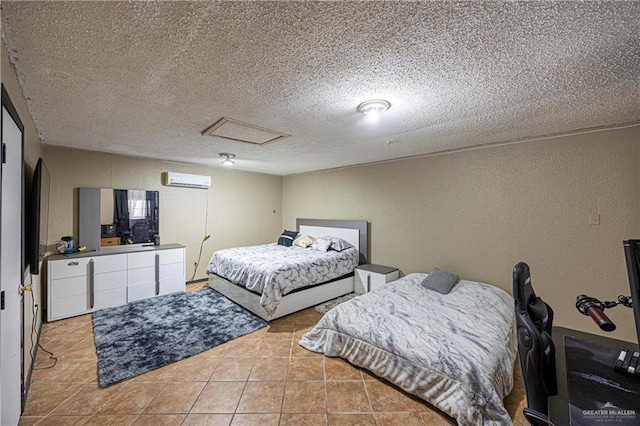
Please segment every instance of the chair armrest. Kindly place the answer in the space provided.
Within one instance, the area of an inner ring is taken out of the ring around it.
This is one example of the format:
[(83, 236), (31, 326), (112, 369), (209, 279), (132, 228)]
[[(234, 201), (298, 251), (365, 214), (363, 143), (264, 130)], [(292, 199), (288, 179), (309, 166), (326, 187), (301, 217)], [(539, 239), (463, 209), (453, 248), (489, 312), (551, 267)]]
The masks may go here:
[(536, 410), (529, 408), (524, 408), (523, 413), (525, 417), (532, 425), (537, 426), (542, 425), (546, 426), (550, 424), (548, 416)]

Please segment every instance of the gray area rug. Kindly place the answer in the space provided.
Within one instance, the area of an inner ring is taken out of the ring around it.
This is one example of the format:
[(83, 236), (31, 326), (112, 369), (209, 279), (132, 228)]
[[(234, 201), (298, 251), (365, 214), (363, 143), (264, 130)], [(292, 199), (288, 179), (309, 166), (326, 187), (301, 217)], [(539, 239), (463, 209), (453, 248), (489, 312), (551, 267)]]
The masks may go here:
[(334, 307), (359, 295), (360, 294), (354, 293), (350, 293), (328, 301), (318, 305), (315, 308), (318, 312), (325, 313)]
[(196, 354), (266, 326), (267, 322), (242, 308), (211, 288), (206, 288), (197, 291), (177, 293), (134, 302), (122, 306), (95, 311), (93, 315), (93, 324), (98, 360), (99, 384), (106, 387), (149, 371)]

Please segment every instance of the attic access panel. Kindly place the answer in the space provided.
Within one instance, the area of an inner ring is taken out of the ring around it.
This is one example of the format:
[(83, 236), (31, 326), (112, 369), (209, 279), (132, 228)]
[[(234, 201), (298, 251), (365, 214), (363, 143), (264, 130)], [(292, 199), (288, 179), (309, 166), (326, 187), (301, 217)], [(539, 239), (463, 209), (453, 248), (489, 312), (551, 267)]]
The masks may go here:
[(236, 120), (225, 117), (223, 117), (201, 133), (203, 136), (207, 135), (226, 139), (236, 141), (261, 145), (277, 140), (289, 137), (290, 135)]

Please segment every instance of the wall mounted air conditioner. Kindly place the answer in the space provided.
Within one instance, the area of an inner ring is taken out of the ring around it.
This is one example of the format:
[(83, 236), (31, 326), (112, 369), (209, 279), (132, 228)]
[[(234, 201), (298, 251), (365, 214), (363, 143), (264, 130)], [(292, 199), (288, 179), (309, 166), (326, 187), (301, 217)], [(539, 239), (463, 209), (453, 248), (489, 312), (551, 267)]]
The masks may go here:
[(162, 180), (164, 185), (169, 186), (191, 187), (194, 188), (209, 188), (211, 185), (211, 176), (188, 174), (172, 172), (164, 172), (162, 175)]

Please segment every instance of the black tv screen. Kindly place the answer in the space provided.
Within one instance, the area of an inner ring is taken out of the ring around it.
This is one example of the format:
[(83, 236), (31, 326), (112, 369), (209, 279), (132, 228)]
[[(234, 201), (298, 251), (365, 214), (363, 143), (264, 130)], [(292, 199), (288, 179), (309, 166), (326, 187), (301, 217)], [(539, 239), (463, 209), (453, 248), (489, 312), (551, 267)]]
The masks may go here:
[(638, 342), (640, 345), (640, 240), (624, 240), (624, 248), (631, 295)]
[(30, 266), (30, 273), (33, 275), (38, 275), (40, 271), (40, 262), (43, 258), (47, 250), (47, 241), (49, 209), (50, 175), (46, 167), (42, 158), (39, 158), (35, 168), (31, 187), (27, 239), (27, 260)]

